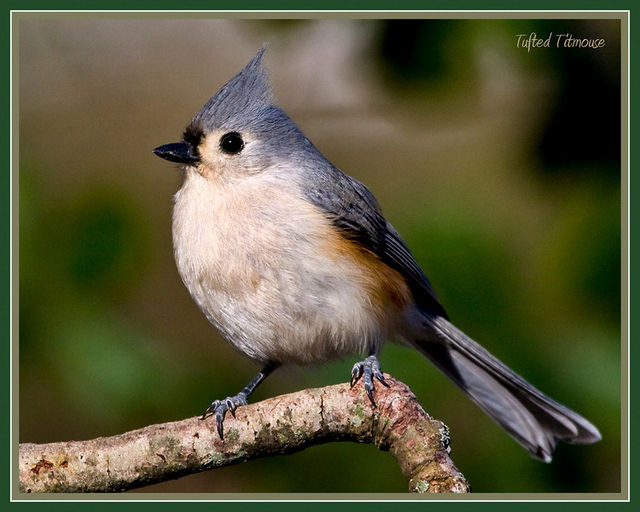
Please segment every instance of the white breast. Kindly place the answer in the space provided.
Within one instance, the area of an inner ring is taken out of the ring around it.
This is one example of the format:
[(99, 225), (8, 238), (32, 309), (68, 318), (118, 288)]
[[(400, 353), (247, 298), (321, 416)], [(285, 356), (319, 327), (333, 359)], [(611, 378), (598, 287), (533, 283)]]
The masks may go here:
[(332, 253), (327, 245), (330, 223), (317, 208), (299, 196), (292, 184), (274, 176), (262, 175), (226, 182), (203, 177), (191, 168), (186, 174), (183, 186), (176, 195), (173, 218), (173, 237), (176, 262), (180, 275), (198, 306), (229, 342), (248, 356), (259, 362), (304, 363), (324, 361), (349, 353), (365, 353), (370, 346), (381, 343), (386, 332), (365, 288), (362, 270), (350, 259)]

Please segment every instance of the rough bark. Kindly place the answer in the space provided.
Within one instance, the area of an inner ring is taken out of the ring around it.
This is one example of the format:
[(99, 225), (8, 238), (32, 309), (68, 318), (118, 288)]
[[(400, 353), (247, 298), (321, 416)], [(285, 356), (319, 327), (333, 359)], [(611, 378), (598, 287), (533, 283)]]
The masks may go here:
[(88, 440), (41, 444), (23, 443), (19, 449), (19, 481), (21, 493), (65, 492), (114, 492), (128, 490), (193, 473), (271, 455), (291, 453), (313, 445), (334, 441), (350, 441), (375, 444), (380, 450), (390, 450), (408, 481), (410, 491), (422, 493), (469, 493), (469, 486), (450, 458), (448, 427), (425, 413), (408, 387), (386, 375), (390, 389), (378, 385), (375, 395), (377, 407), (373, 409), (360, 384), (351, 389), (347, 383), (316, 389), (309, 389), (238, 408), (235, 418), (228, 414), (225, 423), (225, 438), (221, 440), (216, 431), (214, 418), (200, 419), (196, 417), (179, 421), (149, 426), (119, 435)]

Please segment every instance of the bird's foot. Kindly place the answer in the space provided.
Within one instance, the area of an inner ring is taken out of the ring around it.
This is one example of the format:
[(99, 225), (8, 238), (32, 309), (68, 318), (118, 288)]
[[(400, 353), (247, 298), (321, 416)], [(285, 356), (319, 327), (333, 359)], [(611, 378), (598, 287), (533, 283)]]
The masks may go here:
[(209, 414), (213, 415), (215, 414), (217, 429), (219, 435), (221, 439), (224, 439), (223, 434), (223, 423), (227, 410), (235, 417), (235, 411), (238, 406), (247, 405), (247, 395), (241, 391), (237, 395), (220, 400), (214, 400), (204, 413), (201, 419), (205, 419)]
[(368, 397), (374, 407), (377, 407), (373, 398), (373, 392), (375, 389), (374, 382), (374, 378), (386, 387), (390, 387), (380, 370), (380, 364), (375, 355), (370, 355), (365, 360), (358, 362), (353, 366), (350, 383), (352, 388), (362, 376), (363, 378), (364, 387)]

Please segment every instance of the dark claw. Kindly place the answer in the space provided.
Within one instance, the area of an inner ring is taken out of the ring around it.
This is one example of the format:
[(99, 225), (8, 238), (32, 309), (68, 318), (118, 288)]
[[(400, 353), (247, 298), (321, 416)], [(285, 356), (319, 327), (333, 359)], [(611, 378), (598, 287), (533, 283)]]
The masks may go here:
[(374, 400), (372, 390), (373, 392), (373, 388), (365, 388), (367, 395), (371, 403), (374, 408), (377, 408), (376, 404)]
[(216, 420), (217, 430), (221, 440), (224, 440), (223, 430), (223, 426), (224, 414), (221, 414), (217, 413), (216, 416)]
[(377, 380), (386, 387), (390, 387), (380, 370), (380, 365), (375, 355), (371, 355), (363, 361), (356, 363), (353, 367), (351, 374), (351, 379), (350, 383), (352, 388), (362, 376), (363, 378), (364, 388), (373, 407), (376, 408), (376, 404), (373, 397), (373, 392), (375, 389), (374, 380)]
[(220, 400), (214, 400), (210, 405), (205, 411), (201, 417), (200, 419), (202, 420), (206, 418), (209, 413), (213, 414), (216, 410), (220, 404)]
[(386, 387), (389, 388), (391, 387), (385, 379), (383, 375), (380, 371), (376, 371), (374, 374), (374, 377), (381, 383)]
[(205, 419), (209, 413), (215, 414), (217, 431), (221, 439), (224, 439), (224, 432), (223, 425), (227, 410), (231, 413), (235, 419), (235, 412), (238, 406), (247, 404), (247, 394), (241, 391), (238, 395), (232, 397), (228, 397), (223, 400), (215, 400), (207, 409), (201, 418), (201, 419)]
[(237, 405), (229, 398), (228, 397), (225, 401), (225, 404), (227, 408), (227, 410), (229, 410), (234, 418), (235, 418), (235, 411), (237, 407)]
[(351, 388), (355, 385), (362, 375), (363, 371), (363, 366), (365, 366), (361, 363), (356, 363), (353, 368), (351, 373), (350, 386)]

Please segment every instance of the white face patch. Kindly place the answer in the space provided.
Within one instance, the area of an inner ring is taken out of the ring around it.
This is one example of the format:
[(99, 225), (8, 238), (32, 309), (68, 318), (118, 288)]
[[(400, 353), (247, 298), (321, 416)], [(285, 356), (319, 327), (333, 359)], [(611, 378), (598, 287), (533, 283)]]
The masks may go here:
[[(203, 138), (198, 148), (202, 163), (198, 171), (206, 177), (212, 174), (224, 180), (228, 180), (250, 174), (255, 173), (256, 167), (251, 162), (251, 157), (253, 146), (257, 143), (253, 134), (245, 132), (238, 132), (234, 130), (214, 130)], [(243, 145), (242, 149), (236, 153), (230, 153), (224, 150), (221, 146), (221, 141), (224, 136), (233, 133), (237, 133), (241, 138)]]

